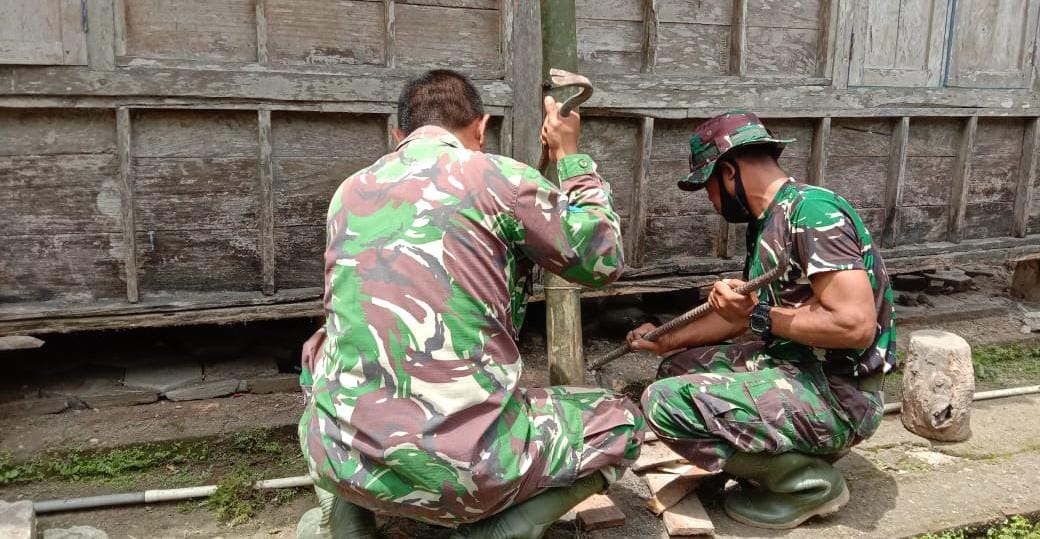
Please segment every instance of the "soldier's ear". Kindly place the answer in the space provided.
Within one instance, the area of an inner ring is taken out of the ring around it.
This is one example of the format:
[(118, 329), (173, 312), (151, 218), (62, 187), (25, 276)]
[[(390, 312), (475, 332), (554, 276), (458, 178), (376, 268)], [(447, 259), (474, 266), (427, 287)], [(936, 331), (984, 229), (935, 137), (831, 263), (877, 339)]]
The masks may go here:
[(402, 130), (395, 126), (392, 130), (392, 136), (396, 144), (400, 144), (407, 136)]
[(486, 138), (485, 134), (487, 125), (491, 116), (488, 114), (484, 114), (478, 121), (477, 128), (478, 132), (477, 137), (478, 144), (481, 152), (485, 151), (486, 143)]

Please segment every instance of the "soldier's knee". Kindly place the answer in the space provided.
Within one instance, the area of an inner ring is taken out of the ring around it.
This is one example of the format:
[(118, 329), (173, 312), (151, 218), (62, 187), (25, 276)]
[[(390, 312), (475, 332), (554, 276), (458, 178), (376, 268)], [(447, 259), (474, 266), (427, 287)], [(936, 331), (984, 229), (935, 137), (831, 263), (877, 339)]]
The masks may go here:
[(662, 427), (670, 422), (670, 415), (667, 410), (672, 407), (671, 401), (674, 400), (675, 390), (672, 383), (667, 380), (662, 380), (651, 384), (643, 391), (640, 401), (642, 409), (647, 422), (652, 430), (659, 432)]

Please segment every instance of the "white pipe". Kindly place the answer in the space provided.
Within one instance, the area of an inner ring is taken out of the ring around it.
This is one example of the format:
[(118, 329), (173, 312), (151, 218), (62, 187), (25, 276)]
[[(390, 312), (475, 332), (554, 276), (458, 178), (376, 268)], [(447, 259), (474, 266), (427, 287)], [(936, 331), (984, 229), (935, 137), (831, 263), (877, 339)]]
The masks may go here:
[[(1033, 385), (1019, 387), (987, 391), (985, 392), (975, 393), (972, 400), (977, 401), (1031, 394), (1040, 393), (1040, 385)], [(884, 414), (900, 412), (902, 407), (902, 402), (895, 402), (884, 405)]]
[[(183, 500), (210, 496), (218, 489), (217, 485), (204, 486), (170, 489), (163, 489), (66, 499), (47, 500), (34, 503), (34, 510), (38, 514), (123, 505)], [(308, 476), (296, 476), (267, 480), (259, 480), (254, 483), (253, 488), (260, 489), (295, 488), (313, 485), (312, 479)]]

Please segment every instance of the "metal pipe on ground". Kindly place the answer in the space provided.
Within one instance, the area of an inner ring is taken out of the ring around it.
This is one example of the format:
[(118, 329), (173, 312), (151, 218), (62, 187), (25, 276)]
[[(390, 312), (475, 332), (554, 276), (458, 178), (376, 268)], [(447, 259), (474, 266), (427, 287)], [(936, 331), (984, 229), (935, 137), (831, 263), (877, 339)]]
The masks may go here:
[[(34, 509), (37, 514), (41, 514), (135, 504), (185, 500), (210, 496), (218, 489), (217, 485), (202, 486), (172, 489), (149, 490), (137, 492), (84, 497), (78, 498), (47, 500), (34, 503)], [(311, 486), (313, 482), (309, 476), (290, 477), (256, 481), (253, 486), (257, 489), (268, 489), (291, 488)]]
[[(1026, 386), (981, 392), (974, 395), (972, 401), (978, 401), (1040, 393), (1040, 385), (1034, 385), (1030, 386)], [(893, 402), (885, 405), (884, 410), (885, 414), (900, 412), (902, 408), (902, 402)]]

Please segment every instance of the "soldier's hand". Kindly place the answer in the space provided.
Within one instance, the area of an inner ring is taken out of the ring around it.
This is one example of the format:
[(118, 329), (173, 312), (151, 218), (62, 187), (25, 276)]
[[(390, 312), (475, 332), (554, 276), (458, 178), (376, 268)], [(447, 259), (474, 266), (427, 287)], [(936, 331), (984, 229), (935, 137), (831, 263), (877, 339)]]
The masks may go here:
[(733, 289), (745, 283), (744, 281), (733, 279), (724, 279), (715, 283), (709, 295), (708, 301), (714, 311), (731, 323), (738, 324), (746, 327), (749, 323), (749, 317), (757, 302), (756, 294), (739, 294)]
[(656, 328), (654, 324), (648, 322), (641, 325), (627, 334), (626, 339), (630, 347), (634, 350), (643, 350), (648, 351), (657, 355), (662, 355), (668, 351), (660, 341), (655, 342), (651, 341), (643, 340), (643, 336)]
[(552, 96), (546, 96), (543, 103), (545, 111), (545, 116), (541, 132), (541, 142), (547, 147), (550, 159), (555, 162), (564, 157), (578, 152), (578, 142), (580, 130), (580, 117), (577, 112), (572, 111), (567, 117), (560, 117), (559, 112), (559, 105)]

